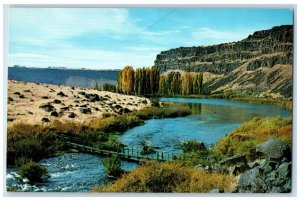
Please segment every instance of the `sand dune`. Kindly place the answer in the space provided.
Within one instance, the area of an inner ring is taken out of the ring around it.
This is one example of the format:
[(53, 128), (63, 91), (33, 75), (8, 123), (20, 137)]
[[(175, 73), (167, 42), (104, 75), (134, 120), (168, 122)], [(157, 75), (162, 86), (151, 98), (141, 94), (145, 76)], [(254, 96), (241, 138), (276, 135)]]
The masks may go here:
[(108, 113), (117, 115), (140, 109), (151, 105), (150, 100), (146, 98), (119, 94), (115, 93), (90, 89), (72, 87), (47, 84), (33, 83), (10, 80), (8, 82), (8, 92), (7, 117), (8, 127), (18, 122), (25, 122), (33, 124), (45, 123), (50, 122), (56, 119), (62, 121), (66, 120), (78, 122), (82, 122), (94, 118), (99, 118)]

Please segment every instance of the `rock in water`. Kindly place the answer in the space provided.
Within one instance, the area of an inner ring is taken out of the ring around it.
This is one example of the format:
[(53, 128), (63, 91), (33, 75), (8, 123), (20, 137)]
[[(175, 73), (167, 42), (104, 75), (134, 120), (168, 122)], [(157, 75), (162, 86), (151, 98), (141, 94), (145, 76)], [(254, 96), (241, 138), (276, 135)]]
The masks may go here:
[(265, 156), (270, 159), (280, 159), (284, 157), (290, 158), (289, 153), (289, 149), (288, 145), (281, 141), (276, 139), (270, 138), (269, 137), (268, 141), (262, 143), (257, 146), (256, 151), (257, 153), (261, 153)]

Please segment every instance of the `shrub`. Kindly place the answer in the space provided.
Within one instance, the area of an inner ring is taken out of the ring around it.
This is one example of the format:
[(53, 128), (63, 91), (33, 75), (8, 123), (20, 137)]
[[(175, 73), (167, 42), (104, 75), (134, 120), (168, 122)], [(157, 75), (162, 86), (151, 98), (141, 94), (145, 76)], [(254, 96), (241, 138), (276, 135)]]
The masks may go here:
[(112, 135), (110, 135), (107, 142), (104, 143), (103, 146), (104, 149), (109, 150), (121, 152), (123, 150), (124, 146), (124, 145), (116, 136)]
[(49, 178), (48, 172), (46, 168), (32, 161), (29, 162), (23, 165), (18, 168), (18, 175), (19, 173), (22, 177), (26, 177), (29, 181), (33, 183), (38, 182), (42, 182)]
[(123, 175), (120, 179), (116, 180), (113, 184), (96, 188), (92, 191), (99, 192), (167, 192), (183, 192), (206, 193), (215, 188), (222, 189), (226, 192), (230, 192), (233, 188), (234, 178), (233, 176), (216, 173), (209, 173), (202, 170), (197, 170), (191, 167), (183, 166), (182, 164), (174, 162), (170, 163), (162, 163), (154, 162), (152, 163), (144, 164), (131, 172)]
[(153, 146), (149, 145), (148, 143), (144, 141), (144, 142), (141, 143), (142, 147), (141, 154), (143, 155), (147, 155), (151, 154), (156, 153), (156, 152)]
[(121, 168), (121, 160), (117, 157), (109, 157), (111, 158), (107, 158), (103, 159), (103, 164), (105, 172), (107, 175), (115, 178), (119, 177), (124, 171)]
[(28, 157), (24, 156), (23, 156), (16, 158), (15, 163), (15, 165), (18, 167), (20, 167), (25, 164), (31, 161)]
[(127, 114), (129, 115), (124, 115), (102, 119), (95, 120), (89, 123), (95, 130), (99, 131), (108, 132), (108, 133), (113, 132), (122, 132), (128, 129), (139, 125), (143, 123), (144, 122), (137, 117), (133, 115)]
[(170, 118), (186, 116), (191, 114), (191, 110), (187, 107), (182, 107), (170, 106), (166, 106), (168, 107), (160, 108), (156, 107), (144, 108), (140, 110), (133, 113), (135, 115), (139, 118), (143, 120), (154, 118)]
[(38, 133), (32, 133), (36, 131), (33, 131), (29, 133), (24, 133), (14, 130), (8, 130), (7, 141), (7, 161), (8, 165), (14, 165), (16, 161), (23, 157), (35, 161), (37, 161), (43, 158), (51, 156), (59, 150), (61, 145), (57, 140), (53, 133), (44, 132)]
[(193, 152), (202, 151), (206, 150), (206, 148), (203, 142), (194, 140), (191, 140), (183, 142), (181, 144), (181, 149), (182, 149), (184, 153)]

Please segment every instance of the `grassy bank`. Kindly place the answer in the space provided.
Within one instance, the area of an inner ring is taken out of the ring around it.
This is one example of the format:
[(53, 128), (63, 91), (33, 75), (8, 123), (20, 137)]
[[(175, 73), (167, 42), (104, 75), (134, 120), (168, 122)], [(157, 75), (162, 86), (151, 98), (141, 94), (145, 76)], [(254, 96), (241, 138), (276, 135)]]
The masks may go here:
[(233, 189), (235, 180), (233, 176), (216, 173), (209, 173), (202, 170), (197, 170), (191, 167), (185, 166), (177, 162), (161, 163), (156, 162), (143, 165), (139, 167), (130, 173), (124, 175), (119, 179), (113, 183), (106, 186), (100, 186), (93, 189), (93, 192), (161, 192), (196, 193), (206, 193), (215, 188), (222, 189), (226, 192), (229, 192)]
[(93, 143), (102, 143), (101, 149), (114, 150), (121, 148), (122, 144), (115, 135), (120, 134), (128, 129), (135, 127), (144, 123), (144, 120), (154, 118), (163, 118), (183, 116), (191, 114), (191, 112), (188, 108), (184, 108), (173, 106), (167, 106), (169, 107), (157, 108), (145, 108), (139, 111), (138, 111), (123, 115), (104, 118), (96, 118), (90, 121), (81, 123), (55, 121), (48, 124), (40, 124), (34, 125), (23, 123), (17, 123), (7, 129), (7, 161), (8, 165), (14, 165), (25, 158), (27, 162), (29, 160), (38, 161), (43, 158), (51, 157), (59, 153), (68, 151), (67, 147), (64, 142), (58, 138), (58, 134), (62, 133), (69, 136), (79, 139), (86, 144), (93, 145)]
[(248, 159), (252, 159), (256, 157), (255, 154), (255, 150), (257, 145), (265, 141), (270, 137), (275, 138), (287, 143), (291, 146), (292, 142), (292, 117), (284, 118), (277, 117), (259, 118), (256, 117), (251, 120), (243, 124), (237, 129), (224, 138), (223, 138), (213, 147), (215, 155), (222, 157), (222, 158), (239, 154), (245, 154)]

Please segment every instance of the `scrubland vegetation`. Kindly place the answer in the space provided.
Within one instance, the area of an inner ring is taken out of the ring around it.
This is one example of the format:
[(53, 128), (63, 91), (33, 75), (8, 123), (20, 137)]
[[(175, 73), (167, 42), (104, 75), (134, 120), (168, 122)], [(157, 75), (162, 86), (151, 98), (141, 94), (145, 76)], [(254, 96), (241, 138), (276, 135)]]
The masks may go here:
[(187, 192), (196, 192), (206, 193), (215, 188), (222, 189), (226, 192), (229, 192), (233, 189), (235, 180), (233, 176), (216, 173), (209, 173), (202, 170), (197, 170), (192, 167), (185, 166), (180, 163), (176, 162), (170, 162), (162, 163), (154, 162), (152, 163), (148, 163), (139, 167), (131, 172), (122, 176), (122, 177), (111, 184), (106, 186), (102, 186), (98, 187), (93, 190), (95, 192), (179, 192)]
[(275, 117), (263, 118), (259, 118), (255, 117), (250, 121), (243, 124), (237, 129), (224, 138), (221, 139), (214, 147), (214, 151), (216, 155), (223, 157), (228, 156), (232, 156), (238, 154), (244, 154), (249, 158), (247, 159), (255, 158), (255, 150), (257, 145), (265, 141), (270, 137), (279, 139), (284, 142), (288, 143), (290, 146), (292, 143), (292, 117), (285, 118)]
[(179, 108), (171, 106), (164, 108), (146, 108), (129, 114), (113, 117), (101, 118), (81, 123), (55, 121), (49, 124), (40, 124), (34, 125), (23, 123), (17, 123), (7, 129), (7, 161), (8, 165), (15, 165), (20, 158), (26, 158), (29, 160), (38, 161), (44, 158), (50, 157), (62, 151), (67, 151), (67, 148), (64, 142), (58, 138), (58, 134), (62, 133), (80, 140), (87, 143), (100, 142), (103, 149), (112, 150), (117, 150), (122, 149), (124, 145), (121, 143), (115, 135), (121, 133), (130, 128), (143, 124), (145, 119), (156, 118), (163, 118), (181, 116), (185, 116), (191, 114), (191, 111), (186, 108)]

